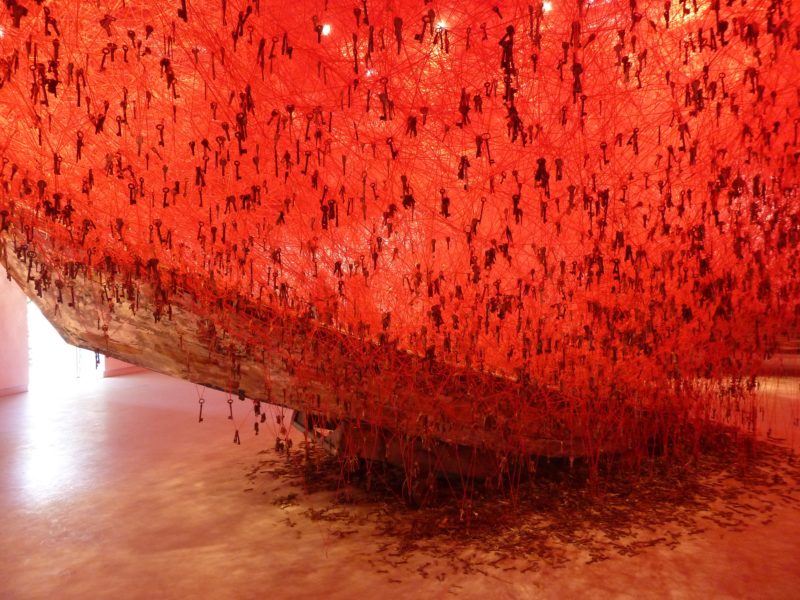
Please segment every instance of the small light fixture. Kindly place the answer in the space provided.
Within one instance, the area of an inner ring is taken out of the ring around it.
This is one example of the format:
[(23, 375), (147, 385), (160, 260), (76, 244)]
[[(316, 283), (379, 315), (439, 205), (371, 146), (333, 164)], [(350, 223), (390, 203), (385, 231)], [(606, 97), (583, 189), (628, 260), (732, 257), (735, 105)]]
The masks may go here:
[(552, 3), (548, 0), (547, 0), (543, 2), (542, 9), (544, 13), (548, 13), (552, 11), (553, 7)]
[(321, 35), (325, 36), (329, 36), (331, 33), (332, 29), (331, 25), (326, 23), (322, 25), (321, 30)]
[(444, 20), (440, 20), (437, 24), (437, 29), (442, 30), (446, 29), (447, 27), (447, 25), (445, 21)]
[(1, 25), (0, 27), (0, 39), (2, 39), (5, 35), (5, 30)]

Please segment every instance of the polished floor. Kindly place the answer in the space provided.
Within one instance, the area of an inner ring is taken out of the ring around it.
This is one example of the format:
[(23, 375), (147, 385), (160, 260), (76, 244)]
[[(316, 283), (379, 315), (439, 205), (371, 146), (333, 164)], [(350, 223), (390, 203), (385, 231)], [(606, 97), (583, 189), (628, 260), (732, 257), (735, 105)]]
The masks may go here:
[[(713, 525), (670, 546), (656, 545), (631, 557), (615, 556), (590, 564), (576, 551), (573, 559), (531, 570), (452, 569), (452, 563), (421, 554), (393, 561), (377, 553), (383, 542), (369, 524), (344, 533), (334, 522), (305, 518), (314, 501), (301, 496), (292, 502), (281, 502), (285, 490), (266, 474), (252, 477), (274, 445), (275, 435), (266, 424), (256, 438), (244, 403), (234, 400), (234, 420), (228, 419), (227, 395), (204, 391), (204, 422), (198, 423), (198, 389), (193, 385), (146, 372), (107, 380), (88, 378), (70, 384), (38, 377), (29, 393), (0, 398), (0, 598), (354, 598), (644, 598), (800, 598), (800, 505), (774, 499), (769, 516), (732, 529)], [(241, 446), (231, 443), (237, 424), (241, 425)], [(536, 555), (521, 558), (536, 563)]]

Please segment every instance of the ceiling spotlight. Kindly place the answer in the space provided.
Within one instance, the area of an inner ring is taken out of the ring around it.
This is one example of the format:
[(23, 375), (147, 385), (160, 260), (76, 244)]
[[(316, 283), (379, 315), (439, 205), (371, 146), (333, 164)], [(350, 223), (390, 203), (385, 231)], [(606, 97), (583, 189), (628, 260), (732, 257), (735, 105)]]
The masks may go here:
[(445, 21), (444, 20), (440, 20), (436, 25), (439, 30), (443, 30), (447, 28), (447, 25)]
[(332, 28), (330, 24), (323, 24), (321, 30), (321, 34), (324, 36), (329, 36), (331, 32)]
[(542, 9), (544, 13), (548, 13), (552, 11), (553, 7), (552, 2), (545, 0), (547, 1), (543, 2)]

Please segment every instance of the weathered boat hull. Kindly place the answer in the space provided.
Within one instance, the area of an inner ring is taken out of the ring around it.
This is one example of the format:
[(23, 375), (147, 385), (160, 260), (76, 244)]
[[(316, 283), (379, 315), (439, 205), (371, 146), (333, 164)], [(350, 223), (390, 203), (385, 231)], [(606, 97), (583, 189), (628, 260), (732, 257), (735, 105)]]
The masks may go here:
[[(36, 304), (68, 343), (162, 373), (252, 399), (285, 406), (347, 423), (359, 430), (365, 422), (377, 431), (402, 433), (408, 439), (428, 439), (455, 447), (482, 449), (497, 458), (507, 454), (573, 457), (623, 449), (626, 437), (593, 436), (587, 445), (587, 428), (575, 419), (561, 396), (551, 389), (521, 384), (508, 378), (452, 366), (340, 332), (313, 319), (268, 314), (247, 306), (243, 300), (219, 299), (235, 314), (223, 331), (201, 317), (192, 292), (177, 285), (170, 290), (170, 305), (145, 308), (137, 307), (138, 297), (157, 298), (160, 281), (138, 281), (134, 290), (120, 274), (85, 269), (66, 277), (67, 267), (42, 264), (6, 234), (3, 261), (8, 274)], [(495, 407), (491, 397), (513, 398), (515, 405)], [(397, 371), (415, 374), (407, 378), (396, 378)], [(251, 346), (241, 341), (255, 338), (258, 343)], [(569, 422), (583, 430), (570, 430)]]

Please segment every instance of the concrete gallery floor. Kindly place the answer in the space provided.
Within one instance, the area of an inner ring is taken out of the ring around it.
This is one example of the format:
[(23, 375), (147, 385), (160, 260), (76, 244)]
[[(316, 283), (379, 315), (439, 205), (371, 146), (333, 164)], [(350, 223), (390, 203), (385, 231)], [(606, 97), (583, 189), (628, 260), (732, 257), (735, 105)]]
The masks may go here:
[[(539, 549), (498, 555), (479, 539), (448, 548), (447, 538), (419, 547), (395, 539), (380, 526), (387, 507), (374, 503), (331, 504), (332, 495), (308, 490), (277, 475), (284, 458), (275, 451), (274, 414), (255, 437), (246, 402), (233, 401), (234, 419), (229, 421), (225, 394), (204, 390), (204, 422), (198, 423), (198, 387), (149, 372), (110, 379), (87, 379), (68, 385), (41, 376), (32, 382), (30, 393), (0, 398), (0, 598), (497, 598), (613, 598), (800, 598), (800, 488), (793, 472), (781, 471), (769, 476), (781, 486), (739, 491), (717, 510), (701, 506), (692, 519), (664, 520), (659, 526), (627, 527), (628, 542), (600, 555), (588, 553), (580, 541), (551, 539), (548, 547), (564, 546), (555, 559)], [(798, 380), (787, 380), (775, 389), (777, 401), (796, 395)], [(236, 425), (241, 425), (241, 445), (231, 443)]]

